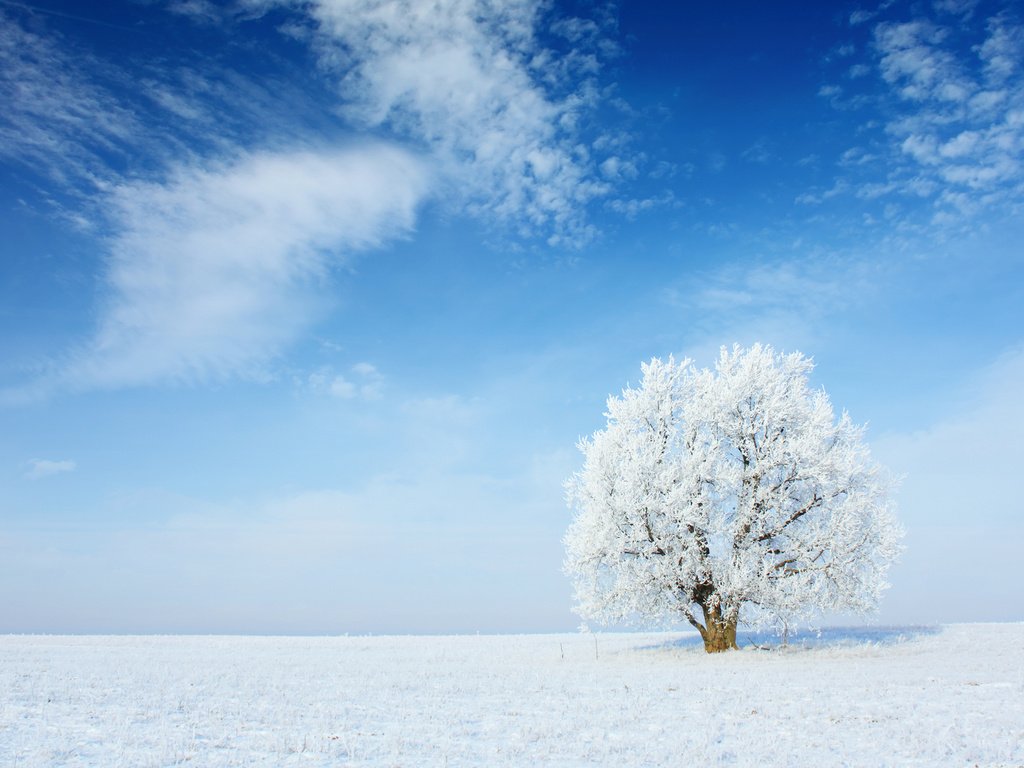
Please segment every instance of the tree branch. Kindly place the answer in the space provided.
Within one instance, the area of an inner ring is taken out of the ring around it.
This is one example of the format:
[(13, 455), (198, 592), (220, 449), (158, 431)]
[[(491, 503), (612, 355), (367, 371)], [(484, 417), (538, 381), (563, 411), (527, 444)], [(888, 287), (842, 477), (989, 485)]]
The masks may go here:
[(688, 622), (697, 629), (703, 639), (706, 639), (706, 630), (704, 626), (700, 624), (700, 623), (693, 614), (689, 607), (683, 606), (681, 610)]
[(774, 531), (765, 533), (755, 539), (756, 543), (769, 540), (781, 534), (784, 529), (820, 504), (824, 499), (815, 494), (811, 501), (793, 513)]

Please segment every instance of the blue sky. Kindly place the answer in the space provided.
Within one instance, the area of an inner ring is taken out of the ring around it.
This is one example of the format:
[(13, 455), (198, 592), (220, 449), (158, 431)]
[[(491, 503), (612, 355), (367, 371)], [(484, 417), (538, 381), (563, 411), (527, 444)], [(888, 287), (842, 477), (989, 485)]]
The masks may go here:
[(815, 357), (815, 383), (868, 428), (875, 455), (904, 480), (898, 501), (908, 545), (878, 619), (889, 623), (1024, 619), (1015, 547), (1024, 533), (1017, 482), (1023, 374), (1024, 14), (1015, 2), (692, 4), (441, 0), (431, 5), (393, 0), (182, 0), (90, 3), (0, 2), (0, 13), (0, 603), (0, 631), (281, 633), (537, 631), (574, 629), (560, 540), (570, 519), (561, 484), (577, 467), (576, 439), (602, 426), (605, 397), (638, 379), (641, 360), (672, 354), (710, 365), (720, 345), (760, 341)]

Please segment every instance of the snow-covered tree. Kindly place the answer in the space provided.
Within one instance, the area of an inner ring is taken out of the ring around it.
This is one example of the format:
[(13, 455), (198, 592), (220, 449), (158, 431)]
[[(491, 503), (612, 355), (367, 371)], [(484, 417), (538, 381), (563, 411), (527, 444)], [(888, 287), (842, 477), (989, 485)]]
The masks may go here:
[(607, 426), (579, 444), (585, 464), (567, 483), (568, 499), (576, 514), (565, 537), (566, 571), (574, 583), (578, 614), (599, 622), (688, 620), (700, 633), (708, 653), (736, 647), (737, 622), (757, 626), (795, 623), (823, 610), (867, 611), (875, 607), (886, 585), (885, 573), (898, 552), (902, 531), (892, 513), (891, 480), (871, 458), (860, 428), (844, 413), (836, 420), (828, 395), (807, 385), (812, 362), (800, 354), (778, 354), (769, 345), (722, 350), (714, 371), (694, 368), (690, 360), (656, 359), (642, 366), (642, 383), (608, 399)]

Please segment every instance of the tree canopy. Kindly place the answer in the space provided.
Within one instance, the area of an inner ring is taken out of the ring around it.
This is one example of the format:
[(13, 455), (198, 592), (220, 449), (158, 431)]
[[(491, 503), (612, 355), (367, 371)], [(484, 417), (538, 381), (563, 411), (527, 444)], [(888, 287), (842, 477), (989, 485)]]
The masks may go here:
[(747, 349), (723, 348), (714, 370), (695, 368), (690, 360), (654, 359), (643, 365), (641, 384), (607, 400), (607, 426), (579, 443), (584, 465), (567, 483), (568, 498), (575, 515), (567, 533), (565, 571), (573, 579), (578, 614), (600, 622), (688, 622), (700, 631), (708, 652), (735, 647), (738, 621), (754, 626), (795, 623), (821, 610), (872, 610), (886, 587), (885, 574), (898, 552), (902, 532), (893, 514), (892, 480), (872, 459), (861, 428), (844, 412), (837, 420), (827, 394), (807, 385), (813, 362), (799, 353), (781, 354), (759, 343)]

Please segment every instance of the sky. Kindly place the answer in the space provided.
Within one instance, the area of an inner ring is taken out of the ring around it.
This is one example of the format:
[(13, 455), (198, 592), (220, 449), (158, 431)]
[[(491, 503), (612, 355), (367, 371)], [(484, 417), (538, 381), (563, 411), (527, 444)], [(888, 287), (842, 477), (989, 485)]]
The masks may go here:
[(1024, 417), (1024, 9), (1010, 1), (693, 3), (508, 0), (107, 0), (102, 3), (0, 1), (0, 632), (329, 634), (569, 631), (577, 627), (560, 543), (571, 518), (562, 484), (582, 463), (575, 443), (603, 426), (606, 397), (639, 380), (641, 361), (673, 355), (711, 366), (721, 345), (763, 343), (814, 357), (813, 383), (866, 428), (874, 456), (902, 480), (897, 500), (907, 545), (875, 620), (887, 624), (1024, 620), (1018, 546), (1024, 535), (1018, 464)]

